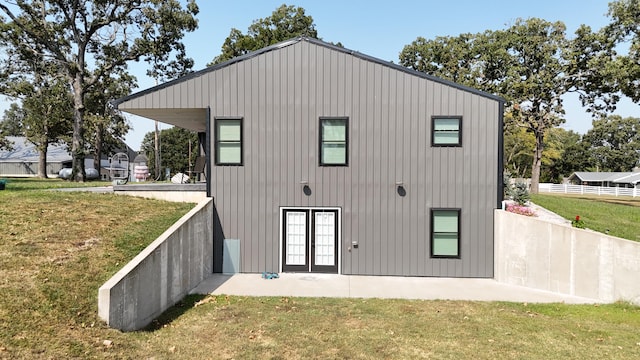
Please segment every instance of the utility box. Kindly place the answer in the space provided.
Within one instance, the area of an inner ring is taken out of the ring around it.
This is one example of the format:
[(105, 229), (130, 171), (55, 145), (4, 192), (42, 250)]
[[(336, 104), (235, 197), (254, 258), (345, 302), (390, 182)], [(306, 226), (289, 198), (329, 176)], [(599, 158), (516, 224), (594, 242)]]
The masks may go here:
[(223, 245), (223, 255), (222, 270), (223, 274), (234, 274), (239, 272), (240, 266), (240, 239), (225, 239)]

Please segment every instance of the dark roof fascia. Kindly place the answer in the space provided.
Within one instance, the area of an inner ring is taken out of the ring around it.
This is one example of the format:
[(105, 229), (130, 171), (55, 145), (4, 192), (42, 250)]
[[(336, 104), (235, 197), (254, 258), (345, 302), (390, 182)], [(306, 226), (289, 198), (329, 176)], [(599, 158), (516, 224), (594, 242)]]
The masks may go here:
[(171, 86), (193, 79), (202, 75), (257, 56), (271, 51), (276, 50), (304, 41), (340, 52), (354, 56), (363, 60), (386, 66), (405, 73), (426, 79), (464, 91), (500, 102), (506, 104), (506, 100), (499, 96), (492, 94), (473, 88), (415, 70), (387, 61), (334, 45), (318, 39), (305, 37), (296, 37), (240, 56), (229, 60), (186, 75), (177, 79), (146, 89), (112, 101), (109, 103), (116, 108), (120, 104), (135, 98), (140, 97)]

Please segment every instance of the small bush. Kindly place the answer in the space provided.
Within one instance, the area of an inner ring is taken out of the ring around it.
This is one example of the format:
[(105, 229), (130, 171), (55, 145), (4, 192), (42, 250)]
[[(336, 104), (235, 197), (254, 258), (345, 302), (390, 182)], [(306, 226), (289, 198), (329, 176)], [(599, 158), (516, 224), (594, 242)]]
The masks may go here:
[(530, 194), (528, 190), (528, 186), (523, 183), (516, 183), (509, 187), (509, 191), (508, 192), (511, 199), (520, 205), (525, 205), (530, 199)]
[(573, 227), (584, 229), (585, 227), (584, 221), (581, 219), (579, 215), (576, 215), (575, 219), (571, 222)]
[(536, 216), (534, 210), (526, 206), (513, 204), (511, 205), (507, 205), (506, 210), (506, 211), (518, 214), (528, 216), (532, 216), (530, 217)]

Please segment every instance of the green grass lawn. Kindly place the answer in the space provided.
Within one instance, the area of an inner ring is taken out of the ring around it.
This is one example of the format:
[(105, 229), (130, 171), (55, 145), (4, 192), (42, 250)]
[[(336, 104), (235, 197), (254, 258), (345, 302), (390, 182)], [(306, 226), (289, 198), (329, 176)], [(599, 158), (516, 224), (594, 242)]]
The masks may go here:
[[(97, 292), (99, 287), (139, 251), (193, 206), (109, 194), (75, 193), (20, 189), (20, 180), (0, 194), (0, 359), (224, 359), (267, 358), (274, 359), (343, 358), (366, 359), (515, 359), (640, 359), (640, 308), (624, 304), (601, 305), (531, 304), (489, 302), (257, 297), (218, 296), (191, 296), (171, 309), (144, 331), (124, 333), (107, 327), (97, 317)], [(45, 182), (42, 187), (49, 188), (52, 183)]]
[(584, 195), (532, 194), (532, 201), (537, 204), (552, 211), (569, 220), (573, 220), (577, 215), (584, 221), (585, 227), (592, 230), (635, 241), (640, 241), (640, 199), (628, 197), (607, 197)]

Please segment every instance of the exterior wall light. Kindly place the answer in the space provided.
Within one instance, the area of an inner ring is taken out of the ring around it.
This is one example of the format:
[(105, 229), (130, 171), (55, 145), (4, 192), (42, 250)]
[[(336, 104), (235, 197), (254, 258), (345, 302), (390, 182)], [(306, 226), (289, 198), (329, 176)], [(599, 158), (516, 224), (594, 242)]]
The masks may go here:
[(307, 180), (304, 180), (300, 181), (300, 184), (303, 185), (303, 193), (307, 196), (309, 196), (313, 193), (312, 192), (308, 184), (308, 182)]
[(405, 189), (403, 181), (396, 181), (396, 186), (398, 195), (402, 197), (406, 196), (406, 189)]

